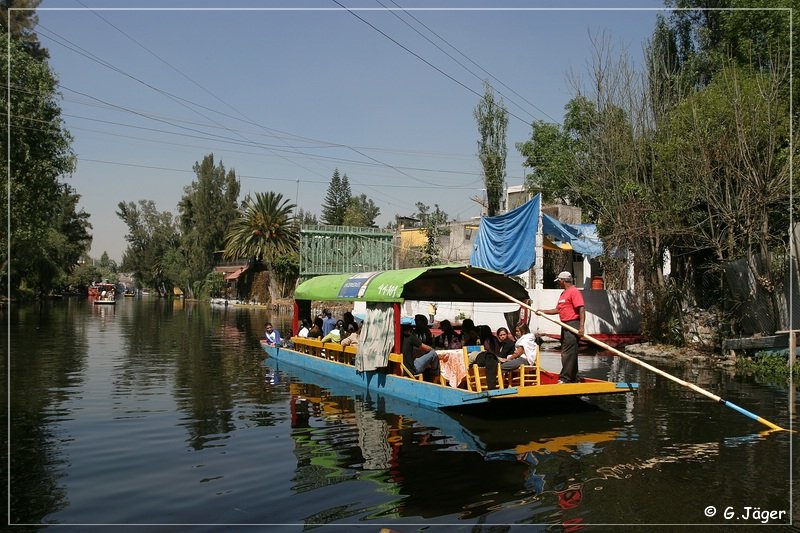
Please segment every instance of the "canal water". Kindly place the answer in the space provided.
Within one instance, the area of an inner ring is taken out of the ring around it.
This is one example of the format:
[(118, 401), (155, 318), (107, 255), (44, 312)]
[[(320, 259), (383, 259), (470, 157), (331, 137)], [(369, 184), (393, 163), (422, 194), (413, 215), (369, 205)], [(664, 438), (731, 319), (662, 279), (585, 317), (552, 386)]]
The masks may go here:
[[(286, 332), (289, 319), (262, 309), (214, 308), (206, 304), (145, 298), (120, 300), (116, 306), (93, 306), (84, 300), (71, 299), (2, 310), (4, 323), (10, 324), (10, 351), (4, 359), (11, 386), (7, 396), (9, 485), (10, 523), (39, 529), (47, 525), (144, 525), (155, 531), (172, 530), (171, 525), (209, 532), (231, 525), (256, 525), (289, 531), (312, 529), (379, 531), (383, 526), (402, 533), (441, 526), (464, 531), (508, 530), (508, 525), (528, 525), (534, 530), (576, 531), (591, 525), (693, 524), (742, 525), (789, 524), (798, 462), (792, 455), (792, 433), (766, 433), (763, 425), (621, 359), (604, 355), (580, 356), (582, 375), (640, 382), (636, 395), (599, 398), (561, 411), (553, 406), (481, 416), (433, 411), (266, 362), (258, 341), (268, 320)], [(740, 378), (712, 367), (658, 364), (661, 368), (711, 391), (782, 426), (793, 424), (787, 387)], [(550, 354), (543, 367), (558, 370), (558, 355)]]

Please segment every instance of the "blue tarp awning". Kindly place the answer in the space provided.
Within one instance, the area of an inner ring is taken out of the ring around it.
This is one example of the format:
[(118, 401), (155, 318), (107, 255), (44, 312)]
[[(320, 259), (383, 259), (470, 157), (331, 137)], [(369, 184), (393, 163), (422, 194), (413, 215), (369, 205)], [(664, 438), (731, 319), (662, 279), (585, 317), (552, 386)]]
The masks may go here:
[(564, 223), (547, 214), (542, 214), (542, 230), (544, 235), (552, 236), (557, 240), (569, 243), (574, 251), (590, 258), (602, 255), (603, 251), (602, 243), (597, 235), (596, 224), (570, 224)]
[[(482, 218), (470, 259), (471, 265), (497, 271), (509, 276), (518, 275), (530, 270), (536, 261), (535, 246), (541, 200), (541, 195), (537, 194), (532, 200), (513, 210), (498, 216)], [(574, 251), (590, 258), (602, 255), (603, 249), (595, 224), (570, 224), (564, 223), (549, 215), (542, 213), (542, 233), (553, 240), (568, 243)]]
[(489, 269), (508, 275), (518, 275), (530, 270), (536, 261), (535, 244), (539, 215), (541, 194), (537, 194), (533, 199), (519, 207), (501, 215), (482, 218), (470, 259), (471, 265)]

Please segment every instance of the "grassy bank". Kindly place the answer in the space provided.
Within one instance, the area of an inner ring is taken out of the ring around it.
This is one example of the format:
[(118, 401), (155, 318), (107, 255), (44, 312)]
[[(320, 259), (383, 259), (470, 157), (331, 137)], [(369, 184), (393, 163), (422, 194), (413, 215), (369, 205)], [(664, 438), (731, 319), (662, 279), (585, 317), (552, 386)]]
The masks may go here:
[(758, 352), (752, 357), (738, 357), (736, 365), (737, 374), (752, 375), (761, 380), (772, 383), (787, 383), (791, 375), (793, 381), (796, 385), (800, 379), (800, 365), (796, 364), (790, 370), (788, 360), (788, 350), (773, 352)]

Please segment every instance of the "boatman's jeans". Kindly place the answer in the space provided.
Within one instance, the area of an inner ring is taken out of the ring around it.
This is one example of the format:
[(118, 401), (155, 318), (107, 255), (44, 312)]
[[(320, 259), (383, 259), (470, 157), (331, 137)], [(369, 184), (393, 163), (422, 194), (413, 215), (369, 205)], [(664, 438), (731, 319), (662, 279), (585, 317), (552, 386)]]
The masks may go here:
[[(569, 383), (577, 382), (578, 366), (578, 343), (579, 339), (578, 335), (562, 327), (561, 334), (561, 351), (562, 369), (560, 375), (560, 380)], [(563, 322), (577, 330), (580, 325), (579, 319)]]

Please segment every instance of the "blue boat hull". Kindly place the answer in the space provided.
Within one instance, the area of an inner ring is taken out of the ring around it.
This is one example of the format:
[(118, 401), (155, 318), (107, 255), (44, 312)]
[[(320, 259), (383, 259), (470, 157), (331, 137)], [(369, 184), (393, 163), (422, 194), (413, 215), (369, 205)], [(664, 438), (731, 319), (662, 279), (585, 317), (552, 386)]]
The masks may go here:
[(508, 389), (488, 391), (477, 393), (451, 387), (440, 386), (426, 382), (398, 376), (382, 371), (357, 372), (353, 366), (317, 357), (313, 357), (282, 347), (268, 346), (262, 343), (262, 347), (270, 358), (285, 364), (291, 365), (324, 376), (330, 377), (373, 392), (398, 398), (410, 403), (435, 408), (443, 408), (488, 403), (493, 397), (507, 395), (517, 389)]

